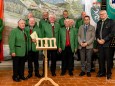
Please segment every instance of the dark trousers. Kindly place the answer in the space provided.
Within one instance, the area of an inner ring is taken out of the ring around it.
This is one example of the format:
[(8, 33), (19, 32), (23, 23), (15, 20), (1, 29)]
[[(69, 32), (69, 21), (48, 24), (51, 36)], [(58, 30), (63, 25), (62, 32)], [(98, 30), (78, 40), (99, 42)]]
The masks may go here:
[[(106, 74), (106, 68), (107, 68), (107, 74), (111, 74), (111, 66), (112, 58), (110, 54), (111, 54), (110, 51), (111, 53), (111, 48), (107, 47), (99, 47), (99, 73), (103, 73)], [(107, 60), (107, 67), (106, 66), (105, 68), (105, 63)]]
[(112, 69), (114, 65), (113, 61), (114, 57), (115, 47), (111, 47), (111, 53), (110, 51), (111, 55), (110, 53), (111, 57), (111, 67)]
[[(57, 50), (49, 50), (47, 51), (48, 60), (51, 59), (51, 66), (50, 69), (52, 73), (55, 73), (56, 70), (56, 61), (57, 61)], [(49, 62), (49, 61), (48, 62)]]
[(74, 61), (73, 53), (70, 46), (64, 48), (66, 49), (62, 51), (62, 72), (66, 72), (66, 70), (70, 70), (68, 71), (71, 72), (73, 71), (73, 67)]
[(84, 73), (86, 70), (87, 67), (87, 72), (90, 72), (91, 68), (91, 58), (93, 51), (93, 49), (89, 49), (84, 48), (80, 49), (81, 63), (82, 66), (81, 69)]
[(25, 61), (25, 57), (21, 57), (17, 56), (16, 57), (12, 57), (13, 61), (13, 77), (23, 77), (24, 75)]
[(36, 75), (37, 73), (38, 75), (39, 71), (38, 72), (39, 68), (38, 55), (39, 57), (38, 53), (39, 54), (38, 52), (29, 51), (28, 56), (28, 66), (29, 72), (28, 70), (29, 74), (32, 74), (33, 72), (33, 62), (34, 64), (34, 69)]

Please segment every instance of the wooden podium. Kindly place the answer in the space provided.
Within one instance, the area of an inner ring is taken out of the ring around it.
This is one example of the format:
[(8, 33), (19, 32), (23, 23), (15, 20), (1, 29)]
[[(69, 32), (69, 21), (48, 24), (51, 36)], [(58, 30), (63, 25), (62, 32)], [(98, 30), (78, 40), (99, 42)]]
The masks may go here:
[[(40, 80), (36, 85), (35, 83), (35, 86), (39, 86), (43, 81), (48, 80), (55, 86), (60, 86), (58, 84), (54, 82), (51, 78), (48, 78), (48, 72), (47, 59), (47, 50), (53, 50), (57, 49), (56, 43), (56, 39), (54, 38), (37, 38), (36, 41), (37, 41), (36, 44), (36, 49), (39, 50), (43, 50), (44, 52), (45, 58), (44, 67), (45, 65), (44, 69), (45, 67), (44, 74), (45, 72), (45, 77)], [(49, 44), (49, 45), (48, 46), (48, 44)], [(53, 44), (53, 45), (52, 46), (52, 44)]]

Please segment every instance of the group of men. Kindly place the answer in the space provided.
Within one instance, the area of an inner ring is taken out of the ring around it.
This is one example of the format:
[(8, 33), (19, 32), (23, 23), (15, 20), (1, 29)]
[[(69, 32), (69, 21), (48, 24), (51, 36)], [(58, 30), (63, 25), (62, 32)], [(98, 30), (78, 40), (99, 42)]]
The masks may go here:
[[(56, 76), (56, 62), (60, 52), (61, 62), (62, 60), (61, 69), (61, 74), (59, 75), (64, 76), (68, 70), (68, 72), (69, 76), (73, 76), (74, 64), (74, 53), (78, 51), (78, 58), (80, 55), (81, 63), (81, 72), (78, 76), (84, 76), (86, 72), (88, 77), (91, 77), (91, 63), (94, 45), (94, 40), (96, 39), (97, 44), (99, 52), (99, 71), (97, 75), (97, 77), (101, 77), (106, 75), (106, 72), (107, 74), (107, 79), (111, 79), (112, 57), (114, 56), (110, 56), (111, 49), (109, 46), (113, 36), (115, 35), (115, 31), (114, 24), (113, 20), (109, 19), (105, 10), (100, 11), (100, 20), (97, 24), (96, 32), (94, 26), (93, 27), (90, 23), (90, 17), (84, 12), (82, 12), (82, 18), (78, 20), (77, 20), (75, 24), (73, 19), (69, 18), (67, 9), (66, 11), (65, 9), (63, 12), (63, 17), (57, 21), (56, 19), (56, 15), (54, 14), (50, 14), (47, 12), (43, 12), (43, 14), (42, 18), (39, 22), (38, 26), (32, 13), (28, 13), (28, 18), (26, 21), (22, 19), (21, 18), (18, 22), (18, 27), (13, 29), (10, 34), (9, 39), (10, 54), (11, 54), (13, 61), (13, 80), (18, 82), (22, 79), (23, 80), (25, 80), (32, 77), (33, 75), (33, 69), (35, 73), (35, 76), (39, 78), (43, 76), (44, 76), (44, 70), (42, 75), (39, 74), (39, 69), (38, 50), (36, 50), (36, 44), (35, 46), (36, 39), (32, 39), (30, 36), (35, 30), (39, 38), (46, 38), (44, 37), (51, 38), (56, 38), (57, 50), (48, 50), (48, 59), (51, 59), (51, 65), (50, 69), (52, 76)], [(24, 78), (24, 70), (25, 62), (26, 58), (28, 62), (28, 76)], [(107, 59), (107, 72), (106, 71), (105, 63), (105, 59)], [(34, 66), (33, 68), (33, 64), (34, 62)]]

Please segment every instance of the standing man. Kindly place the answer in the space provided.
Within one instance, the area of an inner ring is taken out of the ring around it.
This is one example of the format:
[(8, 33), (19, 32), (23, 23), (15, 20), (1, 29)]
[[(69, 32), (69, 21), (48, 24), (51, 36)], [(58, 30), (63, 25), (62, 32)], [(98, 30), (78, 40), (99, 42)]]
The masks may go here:
[(43, 26), (47, 23), (48, 23), (48, 21), (49, 13), (47, 12), (43, 12), (42, 17), (42, 18), (39, 22), (39, 27), (41, 30)]
[(13, 29), (10, 34), (9, 39), (9, 43), (10, 53), (12, 57), (13, 61), (13, 77), (12, 77), (14, 81), (19, 82), (22, 78), (22, 80), (26, 80), (26, 78), (24, 76), (24, 72), (25, 60), (25, 56), (27, 53), (27, 35), (25, 31), (24, 32), (25, 26), (25, 21), (21, 19), (18, 21), (18, 27)]
[[(111, 64), (112, 60), (111, 62), (112, 56), (110, 55), (111, 53), (111, 48), (109, 47), (110, 45), (110, 43), (114, 34), (114, 31), (113, 31), (115, 28), (113, 20), (109, 19), (107, 15), (107, 12), (105, 10), (101, 10), (100, 13), (100, 19), (97, 24), (96, 35), (96, 39), (98, 43), (99, 55), (99, 71), (97, 75), (97, 77), (99, 77), (106, 76), (107, 73), (107, 78), (107, 79), (111, 79), (111, 73), (112, 75), (111, 68)], [(106, 68), (105, 65), (105, 61), (107, 61), (107, 66)], [(106, 69), (107, 68), (107, 71)]]
[[(2, 51), (1, 45), (2, 41), (2, 36), (3, 28), (4, 28), (2, 19), (0, 19), (0, 54)], [(1, 64), (1, 60), (0, 58), (0, 62)]]
[[(81, 14), (81, 18), (77, 19), (75, 26), (76, 32), (77, 33), (78, 33), (79, 27), (84, 24), (84, 17), (86, 16), (86, 12), (83, 11)], [(78, 60), (80, 60), (80, 52), (78, 48), (77, 52)]]
[(68, 11), (66, 10), (63, 11), (63, 16), (59, 21), (59, 23), (61, 28), (65, 26), (64, 21), (64, 20), (69, 18), (68, 15)]
[[(91, 69), (91, 59), (93, 51), (93, 44), (95, 37), (95, 30), (94, 26), (90, 25), (90, 17), (89, 16), (85, 16), (84, 19), (84, 25), (81, 25), (78, 32), (78, 40), (80, 52), (81, 62), (82, 67), (81, 68), (81, 74), (80, 72), (79, 76), (84, 76), (85, 74), (85, 70), (87, 72), (87, 76), (90, 77), (91, 77), (90, 71)], [(86, 58), (86, 63), (85, 61)]]
[(30, 18), (34, 17), (32, 12), (29, 12), (27, 16), (26, 25), (27, 27), (29, 24), (29, 18)]
[(75, 51), (76, 48), (77, 50), (77, 44), (76, 46), (77, 40), (76, 42), (77, 38), (76, 35), (75, 28), (71, 27), (72, 25), (71, 24), (71, 20), (69, 19), (68, 19), (64, 20), (65, 27), (64, 25), (64, 27), (60, 29), (59, 34), (59, 50), (58, 50), (61, 54), (62, 52), (62, 63), (61, 76), (65, 75), (67, 70), (68, 70), (69, 75), (72, 76), (73, 76), (73, 71), (74, 67), (73, 69), (74, 65), (73, 67), (74, 62), (74, 58), (73, 55)]
[[(30, 36), (35, 30), (39, 38), (43, 36), (40, 35), (42, 35), (40, 30), (38, 26), (37, 27), (36, 22), (34, 18), (29, 18), (29, 26), (26, 27), (25, 30), (26, 31), (28, 35), (27, 35), (29, 40), (28, 41), (28, 47), (29, 45), (28, 50), (28, 69), (29, 69), (28, 73), (29, 73), (27, 77), (27, 78), (31, 78), (33, 74), (33, 69), (35, 73), (36, 78), (37, 77), (40, 78), (41, 76), (39, 73), (39, 67), (38, 58), (39, 54), (38, 56), (39, 53), (37, 49), (36, 51), (36, 44), (35, 46), (36, 39), (32, 39)], [(34, 64), (34, 69), (33, 66), (33, 62)]]
[[(56, 43), (58, 47), (58, 39), (60, 26), (56, 21), (56, 16), (54, 14), (50, 14), (48, 20), (49, 18), (49, 23), (48, 23), (45, 25), (44, 25), (42, 29), (43, 29), (43, 34), (44, 36), (42, 37), (51, 38), (56, 38)], [(52, 76), (56, 76), (56, 64), (57, 54), (57, 50), (48, 50), (47, 54), (48, 52), (48, 59), (52, 58), (51, 59), (51, 68), (50, 68)]]

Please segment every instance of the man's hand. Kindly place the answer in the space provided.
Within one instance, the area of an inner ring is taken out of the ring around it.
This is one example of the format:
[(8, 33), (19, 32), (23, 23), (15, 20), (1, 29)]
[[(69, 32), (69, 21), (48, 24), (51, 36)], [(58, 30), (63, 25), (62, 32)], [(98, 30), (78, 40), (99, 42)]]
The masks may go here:
[(61, 47), (60, 49), (59, 47), (58, 52), (61, 53), (62, 51)]
[(12, 53), (11, 56), (14, 57), (17, 55), (14, 53)]
[(32, 39), (32, 43), (33, 41), (35, 44), (36, 40), (37, 39)]
[(97, 39), (98, 43), (100, 44), (104, 44), (105, 42), (105, 40), (103, 39), (99, 39), (101, 40)]

